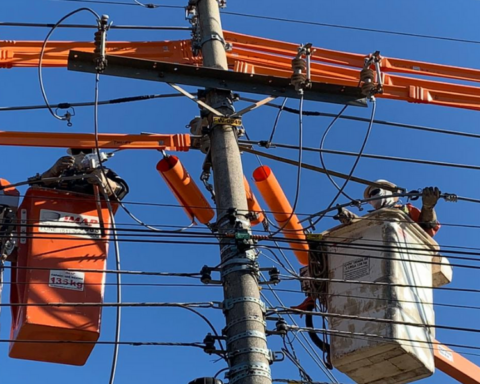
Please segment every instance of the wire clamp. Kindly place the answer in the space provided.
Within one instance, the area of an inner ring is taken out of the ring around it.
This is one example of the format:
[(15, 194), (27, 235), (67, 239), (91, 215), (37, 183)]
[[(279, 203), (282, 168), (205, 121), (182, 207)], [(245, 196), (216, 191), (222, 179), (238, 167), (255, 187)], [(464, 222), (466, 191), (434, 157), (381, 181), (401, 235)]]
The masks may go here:
[(444, 193), (443, 196), (444, 200), (448, 202), (458, 202), (458, 196), (456, 194)]
[(257, 331), (251, 330), (253, 331), (248, 331), (240, 333), (237, 334), (231, 337), (226, 339), (227, 344), (230, 344), (236, 341), (246, 338), (258, 338), (263, 340), (266, 341), (266, 336), (264, 332)]
[(262, 310), (263, 313), (265, 313), (266, 309), (265, 303), (259, 299), (252, 297), (239, 297), (237, 298), (224, 300), (222, 307), (223, 311), (225, 312), (231, 310), (236, 304), (245, 302), (254, 303), (258, 304)]

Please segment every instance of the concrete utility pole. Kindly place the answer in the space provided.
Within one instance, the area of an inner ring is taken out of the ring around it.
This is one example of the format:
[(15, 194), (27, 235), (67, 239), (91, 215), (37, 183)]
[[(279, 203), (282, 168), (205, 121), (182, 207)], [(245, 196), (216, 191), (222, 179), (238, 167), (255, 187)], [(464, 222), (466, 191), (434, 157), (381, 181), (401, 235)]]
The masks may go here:
[[(222, 277), (225, 297), (224, 306), (226, 321), (227, 348), (230, 363), (229, 384), (271, 384), (268, 352), (266, 341), (264, 315), (264, 305), (260, 300), (259, 286), (253, 270), (254, 254), (251, 244), (237, 246), (238, 242), (230, 238), (220, 240), (220, 248), (222, 265)], [(220, 234), (250, 232), (250, 224), (246, 216), (248, 209), (243, 181), (243, 172), (239, 148), (237, 142), (236, 129), (229, 125), (213, 125), (210, 136), (211, 154), (217, 208), (218, 228)], [(217, 0), (198, 0), (197, 5), (201, 36), (200, 41), (204, 66), (220, 69), (228, 70), (225, 48), (218, 4)], [(210, 90), (207, 95), (207, 103), (225, 115), (234, 113), (230, 92), (222, 90)]]

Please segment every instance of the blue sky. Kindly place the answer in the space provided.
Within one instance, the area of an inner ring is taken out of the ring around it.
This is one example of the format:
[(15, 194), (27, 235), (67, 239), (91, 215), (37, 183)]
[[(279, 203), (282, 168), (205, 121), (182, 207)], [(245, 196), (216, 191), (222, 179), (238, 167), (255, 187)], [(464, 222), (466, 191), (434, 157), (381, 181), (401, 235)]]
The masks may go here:
[[(480, 2), (460, 0), (454, 4), (444, 1), (342, 1), (327, 2), (308, 0), (297, 2), (281, 0), (243, 1), (229, 0), (227, 11), (370, 28), (474, 40), (478, 38), (477, 24)], [(270, 21), (223, 15), (223, 29), (296, 43), (310, 42), (319, 47), (364, 54), (380, 50), (381, 55), (478, 69), (480, 56), (479, 45)], [(116, 384), (156, 382), (186, 383), (197, 377), (212, 376), (225, 366), (200, 350), (189, 348), (120, 346)], [(477, 139), (453, 136), (374, 125), (365, 153), (479, 165)], [(101, 107), (99, 114), (99, 132), (124, 133), (156, 132), (161, 133), (187, 133), (185, 126), (198, 112), (197, 106), (184, 97)], [(362, 158), (355, 172), (356, 176), (372, 180), (384, 178), (410, 189), (437, 186), (443, 191), (474, 198), (480, 198), (476, 170), (367, 159)], [(112, 346), (97, 345), (84, 368), (9, 359), (7, 343), (0, 343), (0, 363), (4, 383), (12, 384), (29, 383), (34, 377), (37, 382), (50, 384), (105, 383), (109, 378)], [(121, 339), (127, 341), (164, 341), (183, 342), (202, 341), (209, 329), (203, 321), (184, 309), (124, 308)], [(121, 242), (122, 269), (173, 272), (198, 272), (204, 264), (213, 266), (219, 263), (218, 247), (213, 246)], [(109, 161), (109, 165), (130, 184), (130, 193), (125, 201), (176, 205), (176, 201), (154, 167), (162, 155), (155, 151), (122, 151)], [(376, 119), (442, 128), (454, 131), (478, 132), (478, 112), (378, 99)], [(47, 132), (93, 132), (93, 108), (77, 108), (72, 127), (54, 119), (46, 110), (2, 112), (0, 130)], [(1, 147), (0, 177), (19, 182), (47, 169), (59, 157), (65, 155), (65, 149)], [(122, 293), (124, 302), (188, 302), (221, 301), (221, 289), (214, 287), (125, 286)], [(94, 75), (58, 69), (44, 69), (45, 88), (51, 103), (91, 101), (94, 95)], [(0, 13), (4, 21), (53, 23), (69, 12), (86, 4), (39, 0), (16, 0), (0, 4)], [(43, 105), (36, 69), (1, 69), (0, 106)], [(154, 10), (131, 6), (90, 4), (98, 14), (108, 14), (115, 24), (188, 26), (182, 10), (160, 8)], [(303, 171), (297, 212), (312, 213), (325, 208), (337, 192), (326, 177), (320, 174)], [(173, 92), (168, 86), (158, 83), (102, 76), (100, 83), (100, 99)], [(367, 127), (366, 122), (338, 121), (328, 136), (325, 148), (358, 152)], [(151, 225), (188, 225), (188, 219), (180, 208), (131, 205), (132, 213)], [(466, 202), (450, 203), (440, 201), (437, 210), (441, 223), (478, 225), (480, 206)], [(435, 239), (442, 245), (480, 248), (478, 229), (444, 225)], [(264, 107), (247, 115), (243, 122), (252, 139), (267, 140), (276, 114), (276, 109)], [(153, 41), (189, 39), (188, 32), (112, 30), (109, 34), (109, 40)], [(479, 311), (436, 307), (437, 324), (463, 327), (478, 327)], [(298, 144), (298, 117), (283, 113), (274, 140), (279, 143)], [(316, 147), (330, 119), (307, 116), (304, 120), (304, 144)], [(273, 169), (292, 202), (295, 194), (296, 171), (294, 167), (264, 160)], [(1, 27), (1, 40), (44, 40), (47, 29)], [(455, 268), (451, 287), (480, 289), (478, 274), (475, 269)], [(444, 343), (480, 345), (479, 334), (437, 330), (437, 338)], [(435, 291), (435, 302), (475, 306), (478, 295), (455, 292)], [(52, 40), (91, 41), (94, 31), (62, 28), (54, 33)], [(203, 154), (195, 151), (178, 154), (191, 174), (198, 180)], [(193, 279), (124, 276), (125, 283), (200, 283)], [(326, 381), (325, 377), (303, 349), (297, 345), (298, 356), (309, 374), (317, 381)], [(104, 308), (101, 340), (112, 341), (114, 336), (114, 309)], [(326, 164), (331, 169), (348, 174), (354, 158), (326, 155)], [(292, 364), (286, 361), (271, 366), (274, 378), (298, 378), (298, 372)], [(335, 113), (341, 106), (306, 101), (303, 109)], [(10, 309), (4, 307), (1, 314), (0, 339), (9, 339)], [(203, 311), (219, 330), (225, 325), (221, 311), (211, 309)], [(248, 179), (258, 164), (254, 156), (243, 154), (244, 173)], [(281, 299), (288, 307), (304, 300), (302, 294), (279, 292)], [(424, 383), (447, 384), (455, 381), (438, 371)], [(364, 186), (350, 182), (345, 191), (352, 196), (362, 196)], [(369, 118), (371, 110), (349, 107), (346, 114)], [(94, 23), (91, 15), (84, 13), (71, 19), (71, 23)], [(297, 151), (275, 149), (271, 153), (296, 159)], [(107, 285), (105, 298), (106, 302), (115, 302), (115, 286)], [(304, 161), (319, 166), (318, 154), (304, 153)], [(332, 218), (325, 218), (317, 229), (321, 231), (336, 225)], [(121, 224), (135, 224), (120, 210), (115, 219)], [(277, 288), (299, 290), (297, 282), (282, 282)], [(270, 337), (269, 348), (277, 350), (281, 347), (278, 338)], [(186, 1), (164, 0), (166, 5), (185, 5)], [(339, 382), (350, 383), (350, 379), (335, 371)], [(3, 291), (3, 303), (8, 303), (8, 283)], [(260, 258), (261, 266), (271, 266), (271, 260)], [(114, 269), (114, 255), (111, 251), (108, 267)], [(290, 100), (287, 105), (297, 109), (298, 100)], [(468, 356), (474, 362), (480, 365), (480, 356)], [(114, 276), (107, 276), (107, 283), (114, 283)], [(292, 253), (287, 256), (299, 267)], [(237, 110), (247, 105), (239, 102)]]

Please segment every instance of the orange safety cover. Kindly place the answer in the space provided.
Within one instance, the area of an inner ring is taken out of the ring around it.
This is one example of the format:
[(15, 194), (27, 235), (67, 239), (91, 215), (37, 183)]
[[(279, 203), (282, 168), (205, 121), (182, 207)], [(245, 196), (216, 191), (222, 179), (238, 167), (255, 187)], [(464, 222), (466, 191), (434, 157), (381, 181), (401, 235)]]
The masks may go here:
[(249, 182), (244, 175), (244, 184), (246, 195), (249, 213), (254, 215), (257, 217), (249, 221), (252, 227), (264, 221), (265, 217), (256, 197), (252, 191)]
[(190, 219), (196, 218), (200, 223), (207, 224), (212, 220), (215, 214), (212, 208), (179, 159), (175, 156), (168, 156), (157, 163), (157, 170), (164, 179), (176, 198), (183, 207)]
[(297, 240), (299, 242), (293, 242), (289, 244), (301, 265), (308, 265), (308, 253), (309, 249), (303, 229), (295, 213), (292, 214), (293, 210), (281, 187), (271, 169), (267, 166), (261, 166), (254, 171), (253, 175), (256, 185), (265, 201), (269, 207), (275, 219), (280, 227), (283, 227), (282, 232), (287, 239)]
[[(15, 358), (75, 365), (85, 364), (99, 336), (101, 319), (101, 306), (44, 306), (49, 303), (88, 303), (101, 304), (103, 300), (105, 275), (103, 272), (90, 272), (86, 270), (105, 270), (108, 247), (108, 230), (102, 231), (100, 227), (102, 221), (107, 229), (111, 222), (109, 212), (105, 202), (101, 203), (102, 220), (99, 220), (97, 206), (93, 196), (41, 188), (29, 188), (18, 211), (18, 261), (12, 264), (11, 275), (11, 303), (21, 305), (12, 307), (11, 339), (9, 356)], [(58, 340), (67, 341), (89, 341), (93, 343), (51, 343)], [(29, 343), (28, 341), (52, 341), (49, 343)]]
[(5, 179), (0, 178), (0, 206), (7, 206), (15, 210), (18, 206), (19, 196), (20, 196), (19, 192), (15, 187), (11, 187), (9, 182)]

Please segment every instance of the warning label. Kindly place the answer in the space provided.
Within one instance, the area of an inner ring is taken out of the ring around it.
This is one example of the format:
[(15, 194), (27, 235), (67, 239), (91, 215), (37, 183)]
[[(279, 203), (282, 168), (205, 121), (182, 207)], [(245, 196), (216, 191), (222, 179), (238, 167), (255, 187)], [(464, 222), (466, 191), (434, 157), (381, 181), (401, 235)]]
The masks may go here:
[(40, 214), (39, 232), (48, 233), (63, 234), (80, 237), (98, 239), (101, 237), (100, 223), (97, 216), (80, 215), (71, 213), (41, 209)]
[(222, 124), (236, 126), (241, 126), (242, 124), (242, 120), (237, 118), (233, 118), (221, 117), (214, 116), (216, 117), (213, 117), (213, 123), (216, 124)]
[(50, 287), (66, 289), (70, 290), (83, 291), (84, 287), (85, 273), (81, 272), (73, 271), (51, 270), (49, 280), (49, 285)]
[(452, 352), (450, 351), (449, 351), (440, 345), (438, 345), (438, 351), (440, 355), (452, 362), (454, 361)]
[(370, 271), (370, 259), (367, 257), (363, 257), (347, 262), (343, 264), (343, 278), (347, 280), (354, 280), (369, 275)]

